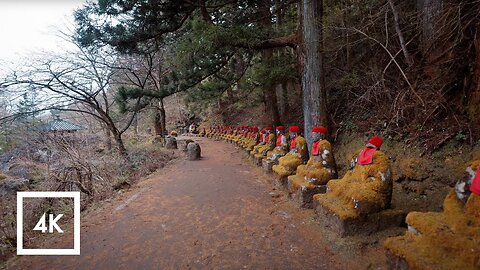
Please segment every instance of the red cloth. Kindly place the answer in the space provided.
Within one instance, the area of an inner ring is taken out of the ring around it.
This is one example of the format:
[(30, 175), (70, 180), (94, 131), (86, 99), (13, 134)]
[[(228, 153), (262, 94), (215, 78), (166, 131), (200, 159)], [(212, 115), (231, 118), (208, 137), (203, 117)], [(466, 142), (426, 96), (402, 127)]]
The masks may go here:
[(296, 148), (296, 141), (297, 137), (294, 137), (291, 141), (290, 145), (290, 149), (292, 149)]
[(370, 148), (366, 147), (368, 148), (363, 149), (358, 158), (358, 164), (363, 165), (368, 165), (373, 163), (373, 156), (377, 149), (375, 148)]
[(270, 134), (266, 134), (265, 136), (266, 136), (265, 138), (265, 142), (268, 143), (270, 139)]
[(297, 133), (300, 132), (300, 127), (298, 126), (292, 126), (290, 127), (289, 128), (289, 132)]
[(475, 194), (480, 196), (480, 166), (476, 173), (473, 180), (471, 185), (470, 186), (470, 191)]
[(315, 142), (314, 141), (312, 148), (312, 155), (314, 156), (318, 156), (319, 154), (320, 146), (319, 148), (320, 144), (320, 140)]
[(369, 143), (377, 147), (378, 148), (380, 148), (383, 143), (383, 139), (382, 138), (378, 136), (376, 136), (372, 137), (369, 141)]
[(327, 129), (325, 127), (321, 126), (319, 127), (313, 127), (312, 130), (313, 133), (318, 133), (325, 134), (327, 133)]
[(281, 143), (283, 135), (280, 134), (277, 138), (276, 141), (276, 146), (281, 146)]

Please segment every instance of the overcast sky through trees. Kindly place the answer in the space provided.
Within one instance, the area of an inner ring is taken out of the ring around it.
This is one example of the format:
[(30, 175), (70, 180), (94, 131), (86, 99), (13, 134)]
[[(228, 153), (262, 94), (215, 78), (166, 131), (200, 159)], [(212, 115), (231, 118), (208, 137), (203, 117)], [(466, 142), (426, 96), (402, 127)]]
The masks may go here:
[(67, 30), (67, 25), (72, 25), (73, 21), (72, 13), (74, 9), (81, 6), (86, 0), (48, 0), (44, 1), (24, 0), (2, 0), (0, 3), (0, 75), (6, 71), (5, 69), (13, 67), (21, 62), (22, 58), (30, 57), (33, 54), (43, 51), (55, 51), (66, 44), (58, 36), (57, 29)]

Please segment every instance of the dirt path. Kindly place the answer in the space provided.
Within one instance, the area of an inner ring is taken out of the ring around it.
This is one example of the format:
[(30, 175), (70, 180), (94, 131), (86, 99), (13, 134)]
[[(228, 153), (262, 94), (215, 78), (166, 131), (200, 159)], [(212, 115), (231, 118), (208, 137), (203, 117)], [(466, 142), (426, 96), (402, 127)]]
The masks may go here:
[[(267, 175), (248, 161), (242, 150), (224, 142), (201, 138), (194, 138), (201, 144), (203, 158), (199, 161), (179, 161), (166, 167), (119, 198), (99, 209), (82, 217), (81, 256), (27, 256), (16, 260), (10, 264), (10, 269), (363, 269), (382, 264), (382, 254), (373, 242), (373, 248), (347, 253), (332, 244), (315, 222), (313, 211), (297, 209), (290, 204), (283, 193), (274, 190), (270, 181), (273, 176)], [(278, 197), (270, 192), (278, 193)]]

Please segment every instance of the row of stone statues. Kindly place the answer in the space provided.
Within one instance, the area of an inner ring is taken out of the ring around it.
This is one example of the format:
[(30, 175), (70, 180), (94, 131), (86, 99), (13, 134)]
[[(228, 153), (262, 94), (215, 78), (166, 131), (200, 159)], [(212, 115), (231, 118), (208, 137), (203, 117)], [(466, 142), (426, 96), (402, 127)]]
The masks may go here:
[[(337, 179), (336, 164), (331, 145), (326, 139), (327, 129), (323, 127), (315, 127), (311, 130), (313, 142), (309, 149), (299, 126), (292, 126), (287, 129), (283, 126), (269, 127), (260, 130), (256, 127), (243, 126), (235, 128), (230, 126), (224, 127), (217, 126), (201, 132), (201, 136), (227, 140), (244, 148), (255, 164), (262, 165), (265, 170), (274, 172), (276, 176), (276, 184), (286, 188), (290, 197), (301, 207), (313, 207), (325, 225), (342, 236), (363, 233), (371, 233), (392, 226), (398, 226), (405, 221), (405, 214), (402, 210), (391, 209), (393, 184), (390, 160), (380, 149), (384, 141), (379, 137), (374, 135), (350, 162), (350, 167), (341, 179)], [(459, 181), (444, 201), (444, 213), (427, 213), (411, 212), (406, 218), (408, 229), (406, 235), (387, 239), (384, 244), (388, 252), (390, 267), (400, 269), (480, 269), (480, 161), (475, 161), (468, 166), (466, 179)]]
[(204, 136), (221, 138), (235, 143), (245, 148), (252, 160), (258, 165), (262, 165), (267, 170), (272, 170), (276, 174), (277, 184), (288, 189), (290, 197), (302, 207), (310, 208), (315, 207), (318, 211), (327, 213), (341, 219), (336, 226), (341, 234), (348, 234), (356, 228), (347, 228), (354, 220), (362, 220), (367, 215), (389, 208), (392, 195), (392, 177), (389, 159), (380, 150), (383, 141), (380, 137), (374, 136), (351, 164), (351, 168), (341, 180), (336, 180), (337, 172), (335, 160), (330, 142), (326, 139), (327, 129), (323, 127), (314, 127), (311, 131), (313, 142), (309, 150), (305, 139), (302, 135), (300, 127), (292, 126), (287, 129), (287, 135), (283, 126), (277, 126), (275, 130), (271, 127), (266, 127), (261, 130), (249, 127), (240, 127), (235, 129), (231, 127), (209, 129)]

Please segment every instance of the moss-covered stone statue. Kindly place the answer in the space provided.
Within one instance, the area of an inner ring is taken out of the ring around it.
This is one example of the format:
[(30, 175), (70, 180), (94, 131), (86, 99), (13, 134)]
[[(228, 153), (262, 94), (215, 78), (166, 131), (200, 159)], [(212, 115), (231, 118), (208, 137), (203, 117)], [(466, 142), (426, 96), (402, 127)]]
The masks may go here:
[(234, 142), (239, 146), (243, 148), (245, 148), (245, 144), (249, 136), (250, 130), (249, 132), (249, 128), (246, 128), (240, 127), (238, 132), (236, 138), (234, 138)]
[(268, 152), (268, 151), (272, 151), (275, 147), (275, 134), (271, 131), (274, 130), (270, 127), (266, 127), (268, 128), (265, 128), (265, 144), (262, 146), (257, 148), (257, 151), (253, 156), (254, 163), (259, 166), (263, 165), (262, 164), (262, 159), (266, 157)]
[(272, 170), (272, 166), (278, 164), (278, 159), (288, 153), (289, 148), (287, 136), (285, 134), (285, 130), (284, 126), (277, 126), (276, 129), (276, 133), (275, 148), (272, 150), (267, 152), (266, 158), (263, 158), (262, 163), (263, 168), (267, 171), (271, 171)]
[(258, 128), (257, 127), (253, 127), (250, 136), (246, 142), (245, 146), (245, 150), (248, 152), (252, 151), (256, 144), (257, 145), (259, 143), (260, 139), (262, 136), (260, 133)]
[(259, 132), (259, 140), (258, 140), (256, 145), (250, 150), (249, 155), (252, 156), (256, 153), (257, 153), (257, 149), (262, 146), (266, 143), (265, 140), (266, 140), (265, 131), (266, 130), (262, 129)]
[(256, 145), (250, 153), (250, 155), (252, 158), (257, 154), (261, 153), (264, 149), (270, 147), (267, 145), (270, 141), (270, 140), (272, 132), (272, 127), (267, 127), (263, 129), (263, 133), (261, 141)]
[(290, 151), (284, 156), (279, 158), (278, 163), (280, 164), (272, 166), (272, 170), (276, 173), (277, 177), (276, 181), (278, 185), (287, 186), (287, 177), (291, 175), (295, 174), (296, 170), (299, 165), (303, 164), (307, 161), (308, 157), (308, 152), (306, 140), (300, 135), (300, 127), (296, 126), (289, 127), (290, 147)]
[(231, 140), (232, 143), (238, 144), (240, 139), (244, 137), (245, 133), (245, 128), (243, 127), (237, 127), (235, 131), (234, 130), (234, 135)]
[(281, 157), (288, 153), (289, 147), (287, 138), (285, 134), (285, 130), (284, 126), (277, 126), (276, 129), (276, 135), (275, 148), (272, 150), (267, 152), (267, 156), (266, 154), (268, 160), (277, 161)]
[(333, 178), (337, 178), (336, 166), (331, 145), (325, 138), (328, 130), (324, 127), (313, 127), (312, 132), (313, 144), (311, 148), (311, 153), (310, 158), (306, 165), (299, 165), (296, 171), (296, 174), (288, 177), (288, 187), (291, 198), (298, 203), (300, 207), (311, 208), (313, 195), (319, 193), (324, 193), (326, 189), (326, 185), (329, 180)]
[(235, 129), (231, 126), (230, 126), (225, 137), (225, 140), (228, 142), (233, 142), (233, 139), (236, 137), (237, 133), (237, 129)]
[(407, 215), (406, 221), (408, 225), (408, 230), (405, 235), (396, 237), (388, 238), (384, 243), (388, 256), (388, 261), (392, 269), (480, 269), (480, 159), (469, 163), (465, 177), (457, 183), (444, 200), (443, 207), (443, 212), (412, 212)]
[[(248, 144), (253, 140), (254, 134), (253, 128), (249, 128), (243, 131), (242, 130), (241, 138), (240, 138), (238, 143), (242, 148), (246, 149)], [(258, 128), (257, 131), (258, 133)]]
[(205, 134), (205, 137), (210, 138), (211, 138), (211, 137), (213, 133), (213, 127), (209, 126)]
[(207, 135), (208, 138), (214, 138), (217, 132), (217, 127), (215, 126), (211, 127), (210, 128), (209, 133)]
[(228, 139), (231, 135), (233, 131), (234, 130), (232, 130), (227, 126), (223, 128), (222, 127), (222, 132), (220, 136), (220, 138), (227, 141)]
[(389, 226), (398, 225), (403, 217), (401, 212), (397, 211), (387, 212), (382, 212), (382, 210), (389, 208), (391, 203), (393, 183), (390, 160), (384, 153), (379, 150), (383, 142), (380, 137), (374, 136), (356, 158), (352, 159), (351, 168), (341, 180), (330, 180), (327, 184), (327, 189), (325, 194), (317, 194), (313, 196), (314, 206), (318, 215), (325, 221), (326, 225), (331, 227), (334, 231), (343, 236), (348, 235), (374, 232)]

